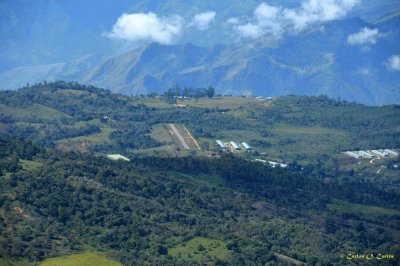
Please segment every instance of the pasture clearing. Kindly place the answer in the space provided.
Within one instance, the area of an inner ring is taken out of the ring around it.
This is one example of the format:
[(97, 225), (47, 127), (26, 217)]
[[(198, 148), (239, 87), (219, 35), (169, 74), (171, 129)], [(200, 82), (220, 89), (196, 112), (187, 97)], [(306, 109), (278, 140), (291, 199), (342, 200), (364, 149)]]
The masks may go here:
[(33, 170), (40, 168), (43, 164), (39, 162), (30, 160), (19, 159), (19, 163), (20, 163), (23, 169), (28, 171)]
[(333, 199), (331, 204), (327, 204), (327, 206), (330, 210), (334, 210), (339, 212), (348, 213), (357, 213), (362, 214), (368, 216), (379, 216), (383, 215), (390, 216), (398, 216), (400, 215), (400, 211), (395, 209), (366, 205), (358, 204), (354, 204), (339, 200)]
[(90, 252), (85, 252), (85, 253), (70, 255), (47, 259), (40, 263), (39, 262), (39, 266), (95, 266), (122, 266), (122, 264), (118, 262), (108, 258), (104, 255), (100, 253)]
[(115, 130), (116, 129), (105, 126), (101, 126), (101, 132), (99, 133), (91, 134), (86, 136), (82, 136), (71, 138), (69, 138), (57, 141), (57, 149), (65, 151), (78, 150), (82, 152), (87, 151), (90, 146), (103, 143), (111, 143), (111, 141), (109, 137), (111, 133), (115, 131)]
[(175, 258), (180, 258), (190, 263), (198, 263), (202, 265), (214, 264), (216, 260), (221, 260), (225, 261), (229, 260), (231, 256), (231, 252), (227, 249), (227, 245), (224, 241), (211, 239), (202, 237), (195, 237), (187, 242), (177, 246), (168, 250), (169, 255)]
[(236, 109), (242, 106), (244, 106), (250, 104), (255, 103), (255, 99), (251, 98), (241, 97), (235, 97), (223, 96), (225, 97), (209, 98), (202, 98), (196, 99), (192, 98), (188, 99), (178, 99), (178, 103), (185, 104), (189, 106), (205, 108), (209, 108), (232, 109)]
[(62, 112), (52, 108), (39, 104), (34, 104), (25, 108), (13, 107), (7, 106), (3, 104), (0, 104), (0, 113), (6, 115), (10, 115), (18, 119), (37, 118), (35, 117), (46, 120), (51, 120), (65, 118), (70, 118), (70, 116)]

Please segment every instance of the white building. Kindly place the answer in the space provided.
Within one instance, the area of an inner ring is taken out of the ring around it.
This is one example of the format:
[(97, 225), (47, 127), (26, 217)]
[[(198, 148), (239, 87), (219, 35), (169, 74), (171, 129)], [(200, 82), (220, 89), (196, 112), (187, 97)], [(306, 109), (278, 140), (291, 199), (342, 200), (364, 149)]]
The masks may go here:
[(230, 143), (234, 149), (239, 150), (241, 149), (239, 145), (235, 142), (234, 141), (230, 141)]
[(386, 154), (377, 150), (372, 150), (373, 153), (379, 156), (383, 157), (387, 156), (387, 152)]
[(226, 149), (226, 146), (221, 140), (217, 140), (216, 143), (222, 148)]
[(122, 155), (118, 154), (110, 154), (106, 156), (108, 157), (108, 158), (112, 160), (122, 160), (129, 161), (131, 160), (126, 157)]
[(268, 162), (274, 169), (277, 165), (278, 166), (282, 168), (285, 168), (289, 165), (285, 164), (279, 163), (278, 162), (268, 161)]
[(242, 142), (243, 147), (247, 150), (248, 150), (252, 149), (250, 145), (245, 142)]
[(359, 159), (361, 156), (351, 151), (346, 151), (345, 154), (346, 154), (357, 159)]
[(373, 156), (373, 155), (369, 153), (364, 151), (361, 151), (358, 153), (364, 157), (368, 158), (372, 158)]
[(388, 154), (396, 156), (400, 155), (399, 154), (399, 153), (388, 149), (383, 150)]

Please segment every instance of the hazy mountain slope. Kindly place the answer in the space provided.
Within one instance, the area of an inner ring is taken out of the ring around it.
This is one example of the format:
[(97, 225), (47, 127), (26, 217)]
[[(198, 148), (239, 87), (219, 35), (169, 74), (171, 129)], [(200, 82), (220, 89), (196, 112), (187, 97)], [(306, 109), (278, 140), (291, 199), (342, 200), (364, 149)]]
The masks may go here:
[[(254, 10), (260, 3), (265, 2), (271, 5), (293, 8), (301, 5), (299, 0), (270, 1), (256, 0), (233, 0), (228, 2), (218, 1), (191, 1), (127, 0), (112, 1), (106, 0), (89, 0), (85, 1), (75, 0), (37, 0), (33, 1), (17, 0), (2, 0), (0, 4), (0, 71), (4, 71), (16, 67), (55, 63), (68, 61), (92, 53), (103, 53), (107, 55), (115, 55), (121, 48), (120, 44), (111, 42), (103, 33), (109, 32), (119, 16), (126, 13), (153, 12), (160, 16), (181, 15), (188, 23), (197, 12), (216, 11), (216, 22), (205, 32), (187, 29), (177, 42), (182, 43), (191, 42), (201, 46), (209, 46), (219, 43), (230, 43), (236, 40), (236, 36), (225, 23), (228, 18), (252, 16)], [(382, 1), (364, 0), (354, 8), (350, 15), (359, 16), (367, 20), (375, 19), (400, 7), (399, 1), (393, 0)]]
[(88, 69), (91, 69), (103, 61), (102, 56), (92, 54), (64, 63), (59, 63), (44, 65), (24, 67), (20, 67), (0, 73), (0, 89), (13, 89), (18, 88), (28, 83), (33, 84), (37, 82), (42, 82), (45, 80), (49, 81), (58, 80), (81, 80)]
[[(143, 94), (151, 92), (162, 92), (174, 85), (197, 87), (211, 85), (216, 87), (218, 93), (233, 94), (274, 95), (297, 94), (315, 95), (326, 94), (332, 97), (339, 97), (349, 100), (374, 105), (396, 103), (400, 103), (399, 72), (388, 68), (387, 64), (389, 57), (400, 53), (399, 45), (400, 33), (397, 26), (400, 20), (397, 12), (383, 17), (372, 24), (358, 18), (353, 18), (327, 23), (315, 29), (287, 36), (276, 43), (267, 38), (239, 45), (217, 45), (211, 48), (205, 48), (190, 44), (170, 45), (150, 44), (109, 59), (99, 64), (99, 57), (88, 56), (65, 64), (55, 64), (36, 67), (17, 68), (0, 74), (0, 87), (4, 89), (21, 87), (28, 82), (32, 83), (44, 80), (62, 79), (67, 80), (76, 80), (87, 84), (91, 84), (127, 94)], [(348, 36), (357, 32), (366, 27), (380, 30), (375, 44), (351, 45), (347, 42)]]
[[(216, 46), (210, 49), (201, 48), (193, 45), (182, 45), (164, 46), (153, 44), (109, 60), (92, 71), (85, 77), (85, 82), (105, 87), (128, 94), (146, 93), (155, 91), (160, 92), (175, 84), (183, 86), (216, 86), (220, 93), (267, 95), (281, 95), (290, 93), (312, 95), (323, 94), (369, 104), (399, 103), (400, 99), (400, 91), (397, 85), (400, 79), (398, 72), (389, 70), (385, 64), (389, 57), (400, 51), (395, 41), (400, 39), (397, 30), (391, 26), (399, 21), (396, 16), (374, 25), (357, 18), (328, 23), (319, 29), (287, 37), (275, 47), (270, 47), (268, 39), (240, 46)], [(346, 37), (364, 27), (374, 28), (378, 27), (382, 32), (376, 44), (368, 45), (349, 45)]]
[(106, 0), (92, 1), (80, 1), (74, 0), (68, 1), (56, 0), (52, 1), (44, 0), (31, 1), (17, 0), (5, 0), (0, 2), (0, 72), (16, 67), (63, 62), (89, 54), (96, 53), (108, 54), (112, 52), (111, 41), (103, 36), (103, 32), (108, 31), (118, 17), (128, 8), (127, 3), (131, 1), (118, 1), (117, 4)]

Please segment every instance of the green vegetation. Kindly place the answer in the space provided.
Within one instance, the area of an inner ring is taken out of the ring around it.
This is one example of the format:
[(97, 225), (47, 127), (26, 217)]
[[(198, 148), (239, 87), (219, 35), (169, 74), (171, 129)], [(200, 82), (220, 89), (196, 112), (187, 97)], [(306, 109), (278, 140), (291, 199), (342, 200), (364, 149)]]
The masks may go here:
[(18, 119), (25, 118), (29, 117), (33, 119), (36, 118), (41, 118), (41, 119), (49, 121), (57, 119), (67, 118), (68, 116), (66, 114), (52, 108), (39, 104), (34, 104), (25, 108), (12, 107), (1, 104), (0, 105), (0, 113), (4, 115), (9, 115), (13, 116)]
[(33, 266), (36, 264), (27, 260), (20, 260), (8, 261), (0, 258), (0, 266)]
[(28, 160), (20, 159), (19, 162), (20, 162), (23, 169), (29, 171), (29, 170), (33, 170), (37, 169), (43, 165), (42, 163), (30, 160)]
[(182, 259), (187, 262), (203, 264), (215, 263), (218, 260), (225, 261), (229, 261), (231, 257), (231, 252), (227, 249), (227, 245), (223, 241), (210, 239), (202, 237), (197, 237), (168, 250), (168, 254), (177, 259)]
[[(118, 95), (93, 87), (72, 83), (58, 82), (0, 93), (0, 104), (8, 111), (0, 114), (0, 254), (2, 264), (20, 261), (36, 263), (50, 258), (100, 249), (125, 265), (173, 265), (202, 264), (264, 265), (268, 263), (283, 263), (281, 254), (311, 265), (342, 265), (346, 263), (337, 255), (353, 251), (396, 254), (388, 264), (398, 264), (400, 202), (398, 172), (394, 166), (399, 158), (373, 163), (346, 158), (341, 152), (349, 149), (382, 147), (399, 148), (400, 118), (398, 106), (370, 107), (319, 97), (286, 96), (267, 101), (238, 97), (183, 99), (190, 106), (182, 108), (167, 103), (150, 97), (136, 98)], [(185, 125), (202, 147), (201, 151), (177, 149), (165, 126), (170, 123)], [(216, 139), (250, 142), (255, 152), (222, 153), (215, 144)], [(19, 110), (33, 109), (38, 104), (65, 114), (50, 120), (42, 115), (32, 116)], [(287, 169), (274, 168), (252, 161), (255, 159), (271, 159), (288, 163)], [(131, 162), (113, 161), (106, 158), (107, 153), (120, 153), (130, 158)], [(385, 167), (378, 177), (391, 185), (371, 181), (383, 163)]]
[(40, 263), (39, 266), (95, 266), (93, 265), (100, 266), (123, 266), (120, 263), (110, 259), (101, 254), (97, 253), (89, 252), (78, 254), (54, 258), (47, 259)]
[(363, 214), (369, 216), (380, 216), (384, 215), (395, 216), (400, 216), (400, 211), (395, 209), (380, 207), (372, 206), (357, 204), (353, 204), (346, 202), (338, 200), (333, 200), (331, 204), (328, 204), (328, 208), (335, 211), (343, 213), (352, 213)]

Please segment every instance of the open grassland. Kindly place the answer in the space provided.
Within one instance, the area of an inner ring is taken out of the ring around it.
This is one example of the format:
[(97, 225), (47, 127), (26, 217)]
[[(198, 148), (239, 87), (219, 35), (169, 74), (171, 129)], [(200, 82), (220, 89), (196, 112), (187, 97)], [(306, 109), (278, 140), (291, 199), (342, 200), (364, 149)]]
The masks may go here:
[(110, 259), (104, 256), (103, 254), (90, 252), (85, 253), (77, 254), (48, 259), (45, 260), (38, 265), (41, 266), (121, 266), (122, 264), (116, 261)]
[[(207, 98), (201, 98), (197, 99), (193, 98), (185, 99), (177, 99), (177, 104), (185, 105), (191, 107), (211, 108), (230, 109), (234, 109), (251, 104), (265, 104), (267, 101), (259, 101), (252, 98), (223, 96), (225, 97)], [(150, 107), (161, 108), (172, 108), (177, 106), (167, 102), (161, 98), (155, 98), (147, 97), (145, 98), (137, 98), (132, 101), (136, 104), (144, 104)]]
[(63, 90), (58, 90), (56, 93), (67, 95), (89, 95), (93, 97), (97, 97), (97, 95), (93, 93), (87, 91), (81, 90), (65, 89), (61, 89)]
[(91, 144), (108, 143), (111, 141), (109, 137), (110, 135), (115, 129), (105, 126), (101, 126), (101, 132), (99, 133), (91, 134), (86, 136), (82, 136), (71, 138), (64, 139), (59, 141), (58, 142), (59, 145), (68, 145), (68, 143), (86, 143), (86, 142)]
[(150, 136), (154, 139), (166, 144), (171, 144), (175, 143), (168, 130), (164, 124), (159, 124), (152, 126), (152, 127)]
[[(232, 141), (239, 142), (247, 142), (257, 151), (261, 153), (265, 153), (269, 159), (284, 160), (282, 161), (296, 160), (302, 162), (306, 162), (310, 160), (314, 160), (324, 154), (334, 155), (343, 149), (344, 150), (350, 142), (350, 138), (347, 132), (334, 129), (314, 126), (310, 127), (281, 124), (276, 124), (271, 127), (265, 128), (260, 127), (238, 130), (225, 130), (216, 132), (216, 137), (226, 142)], [(214, 141), (210, 144), (218, 149)]]
[(210, 108), (231, 109), (235, 109), (241, 107), (239, 106), (244, 106), (251, 103), (253, 103), (256, 101), (252, 98), (238, 97), (229, 97), (225, 96), (225, 97), (212, 98), (186, 99), (180, 99), (179, 98), (178, 103), (185, 104), (189, 106), (199, 107), (206, 108)]
[(208, 175), (204, 174), (186, 174), (175, 172), (172, 172), (168, 173), (168, 176), (174, 179), (185, 182), (188, 182), (192, 184), (208, 186), (213, 187), (219, 186), (223, 186), (225, 182), (222, 178), (215, 176)]
[(228, 261), (231, 256), (230, 252), (227, 248), (225, 242), (219, 240), (215, 240), (201, 237), (196, 237), (187, 242), (177, 246), (168, 250), (168, 254), (173, 257), (177, 258), (181, 258), (189, 263), (197, 263), (202, 265), (207, 264), (214, 264), (217, 260), (221, 260)]
[(174, 107), (174, 105), (166, 102), (160, 98), (144, 97), (146, 98), (135, 98), (131, 101), (135, 104), (143, 104), (149, 107), (158, 108), (169, 108)]
[(95, 119), (94, 119), (87, 121), (78, 121), (73, 125), (76, 127), (83, 127), (89, 125), (93, 125), (100, 126), (103, 124), (99, 121), (101, 120), (97, 118)]
[(379, 207), (359, 204), (352, 204), (344, 201), (338, 200), (333, 200), (332, 203), (328, 204), (327, 207), (332, 210), (340, 212), (355, 213), (364, 214), (362, 215), (371, 216), (379, 216), (383, 215), (394, 216), (398, 216), (400, 215), (400, 211), (395, 209)]
[(12, 107), (1, 104), (0, 105), (0, 114), (9, 115), (10, 115), (16, 118), (20, 118), (25, 119), (30, 117), (31, 118), (37, 117), (46, 120), (51, 120), (70, 117), (70, 116), (62, 112), (52, 108), (39, 104), (34, 104), (25, 108)]
[(29, 170), (33, 170), (37, 169), (43, 165), (42, 163), (30, 160), (28, 160), (20, 159), (19, 161), (23, 169), (29, 171)]
[(0, 266), (33, 266), (36, 264), (27, 260), (9, 261), (0, 258)]

